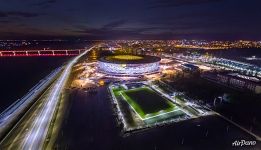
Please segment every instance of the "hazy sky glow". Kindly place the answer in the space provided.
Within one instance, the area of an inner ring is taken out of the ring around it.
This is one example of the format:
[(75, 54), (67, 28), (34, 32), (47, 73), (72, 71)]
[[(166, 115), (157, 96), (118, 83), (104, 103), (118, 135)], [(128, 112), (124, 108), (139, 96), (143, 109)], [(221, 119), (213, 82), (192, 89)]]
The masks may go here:
[(261, 0), (0, 0), (0, 39), (12, 39), (35, 38), (39, 39), (48, 38), (68, 38), (79, 37), (87, 39), (179, 39), (183, 38), (190, 39), (252, 39), (261, 40)]

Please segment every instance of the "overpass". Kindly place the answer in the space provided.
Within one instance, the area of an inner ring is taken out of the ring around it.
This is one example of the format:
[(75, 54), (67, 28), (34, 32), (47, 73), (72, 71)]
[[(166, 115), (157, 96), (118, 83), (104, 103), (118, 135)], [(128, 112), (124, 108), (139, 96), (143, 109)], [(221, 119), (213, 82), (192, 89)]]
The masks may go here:
[(69, 49), (55, 50), (51, 50), (47, 49), (49, 50), (12, 50), (8, 51), (0, 50), (0, 57), (26, 57), (43, 56), (75, 56), (80, 54), (86, 50), (84, 49)]

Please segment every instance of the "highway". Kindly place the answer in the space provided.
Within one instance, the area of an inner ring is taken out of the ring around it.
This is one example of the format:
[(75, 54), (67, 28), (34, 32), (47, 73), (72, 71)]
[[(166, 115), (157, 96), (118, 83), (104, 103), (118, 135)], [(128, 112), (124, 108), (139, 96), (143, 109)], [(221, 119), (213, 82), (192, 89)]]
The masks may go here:
[(36, 102), (26, 113), (4, 139), (1, 143), (0, 148), (1, 149), (5, 149), (9, 150), (16, 149), (21, 149), (21, 146), (30, 128), (32, 128), (32, 124), (37, 117), (39, 113), (42, 109), (45, 103), (48, 96), (48, 92), (49, 94), (54, 84), (54, 82), (41, 96)]
[[(31, 104), (34, 103), (36, 98), (41, 95), (41, 94), (50, 84), (63, 68), (60, 67), (56, 69), (43, 79), (40, 82), (30, 89), (26, 95), (16, 101), (2, 112), (0, 115), (0, 135), (2, 135), (11, 127), (20, 115), (22, 115)], [(0, 137), (1, 139), (2, 137), (0, 136)]]
[(72, 69), (73, 66), (79, 59), (81, 57), (91, 50), (94, 47), (92, 47), (87, 50), (74, 58), (64, 66), (64, 69), (60, 75), (56, 80), (49, 88), (41, 97), (37, 102), (37, 104), (30, 110), (29, 110), (28, 114), (23, 117), (21, 122), (17, 126), (2, 143), (0, 148), (9, 149), (20, 149), (29, 150), (42, 149), (47, 136), (48, 130), (52, 121), (57, 104), (59, 102), (61, 94)]

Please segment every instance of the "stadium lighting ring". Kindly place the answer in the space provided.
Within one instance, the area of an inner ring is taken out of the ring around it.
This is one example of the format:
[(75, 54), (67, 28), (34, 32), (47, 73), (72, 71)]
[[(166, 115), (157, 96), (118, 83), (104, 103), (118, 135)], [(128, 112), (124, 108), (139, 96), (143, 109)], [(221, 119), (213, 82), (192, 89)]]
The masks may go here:
[(159, 65), (161, 58), (155, 56), (151, 56), (145, 55), (146, 56), (132, 55), (115, 55), (113, 56), (107, 56), (103, 57), (98, 60), (98, 70), (103, 73), (114, 75), (134, 76), (144, 75), (147, 74), (151, 74), (159, 71)]

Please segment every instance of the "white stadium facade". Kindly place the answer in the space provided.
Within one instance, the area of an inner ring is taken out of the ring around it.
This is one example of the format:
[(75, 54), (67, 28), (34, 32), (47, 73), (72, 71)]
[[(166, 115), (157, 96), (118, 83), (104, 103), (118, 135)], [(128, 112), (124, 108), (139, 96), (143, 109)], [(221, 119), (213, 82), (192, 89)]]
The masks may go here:
[(113, 56), (108, 56), (100, 58), (98, 62), (98, 69), (100, 72), (112, 75), (134, 76), (137, 76), (142, 75), (155, 73), (159, 71), (160, 58), (155, 56), (151, 56), (145, 55), (147, 56), (129, 55), (117, 55)]

